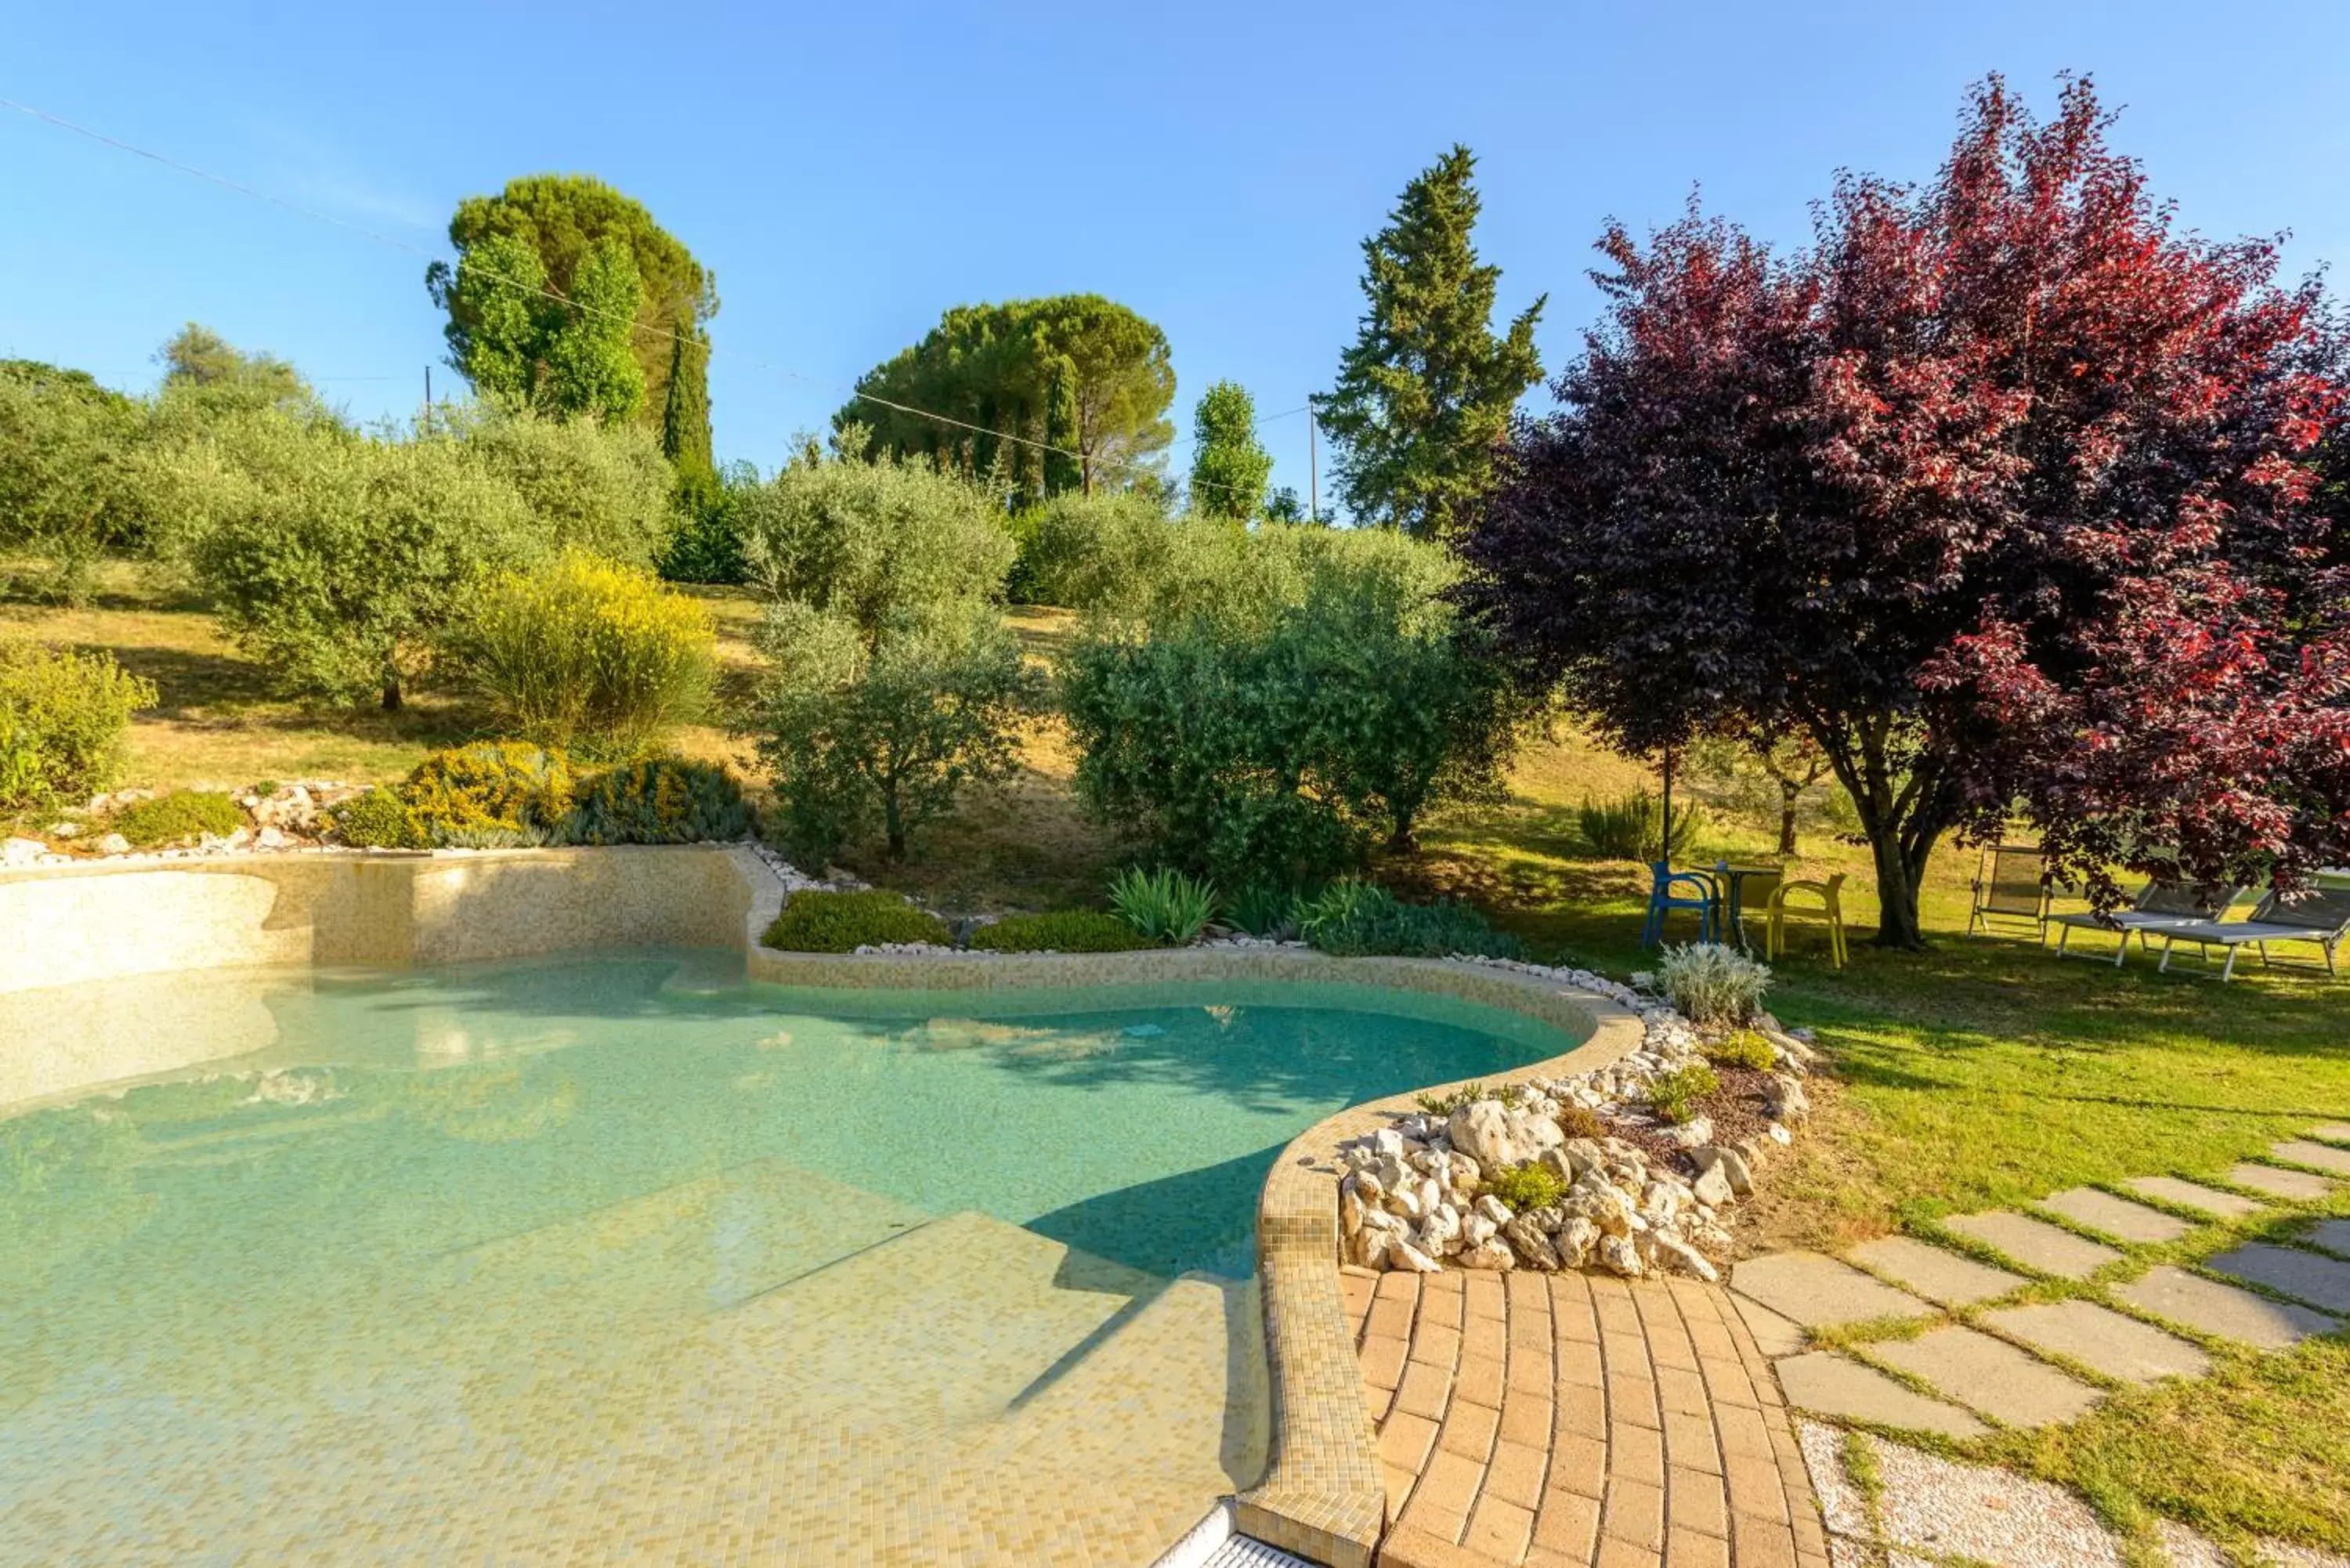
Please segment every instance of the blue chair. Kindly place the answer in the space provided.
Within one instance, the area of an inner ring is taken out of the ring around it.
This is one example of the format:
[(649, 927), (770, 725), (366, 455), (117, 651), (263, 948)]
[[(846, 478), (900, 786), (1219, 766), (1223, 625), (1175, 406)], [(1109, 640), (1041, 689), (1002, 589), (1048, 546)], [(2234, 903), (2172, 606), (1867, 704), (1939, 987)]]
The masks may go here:
[[(1699, 915), (1700, 941), (1711, 942), (1719, 940), (1719, 906), (1716, 883), (1707, 874), (1696, 871), (1673, 871), (1668, 860), (1652, 863), (1652, 889), (1641, 941), (1644, 947), (1654, 947), (1659, 942), (1672, 910), (1686, 909)], [(1694, 889), (1693, 893), (1676, 892), (1683, 888)]]

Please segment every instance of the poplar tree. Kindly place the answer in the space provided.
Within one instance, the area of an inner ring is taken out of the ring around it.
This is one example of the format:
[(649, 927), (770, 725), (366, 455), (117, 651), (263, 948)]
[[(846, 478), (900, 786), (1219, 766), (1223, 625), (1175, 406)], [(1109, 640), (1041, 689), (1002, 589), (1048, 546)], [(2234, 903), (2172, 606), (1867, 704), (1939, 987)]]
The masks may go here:
[(1486, 489), (1516, 400), (1543, 376), (1533, 336), (1545, 299), (1540, 296), (1497, 337), (1491, 327), (1501, 269), (1479, 262), (1471, 235), (1482, 204), (1472, 182), (1474, 155), (1459, 144), (1407, 186), (1386, 228), (1364, 242), (1366, 310), (1356, 343), (1343, 354), (1336, 389), (1316, 402), (1321, 426), (1340, 448), (1334, 468), (1340, 494), (1355, 516), (1428, 538), (1448, 535), (1464, 504)]

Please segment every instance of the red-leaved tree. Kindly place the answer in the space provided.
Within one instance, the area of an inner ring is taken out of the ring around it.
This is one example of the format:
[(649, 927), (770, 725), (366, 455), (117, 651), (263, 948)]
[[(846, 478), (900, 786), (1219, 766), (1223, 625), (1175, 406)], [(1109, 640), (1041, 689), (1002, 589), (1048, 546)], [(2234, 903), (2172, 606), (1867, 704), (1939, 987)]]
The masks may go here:
[(2054, 120), (2036, 124), (1996, 78), (1974, 91), (1950, 161), (1929, 187), (1840, 176), (1806, 251), (1781, 259), (1729, 224), (1692, 215), (1641, 245), (1616, 226), (1601, 240), (1610, 317), (1554, 387), (1560, 409), (1515, 431), (1500, 482), (1461, 534), (1468, 601), (1536, 685), (1555, 684), (1623, 748), (1642, 753), (1717, 727), (1811, 736), (1855, 801), (1876, 860), (1886, 945), (1918, 942), (1918, 890), (1929, 853), (1953, 829), (1990, 836), (2020, 809), (2060, 863), (2111, 902), (2110, 865), (2207, 883), (2272, 872), (2286, 888), (2350, 847), (2350, 656), (2344, 566), (2315, 460), (2340, 408), (2314, 285), (2281, 290), (2271, 243), (2211, 244), (2178, 229), (2134, 162), (2111, 151), (2091, 84), (2069, 80)]

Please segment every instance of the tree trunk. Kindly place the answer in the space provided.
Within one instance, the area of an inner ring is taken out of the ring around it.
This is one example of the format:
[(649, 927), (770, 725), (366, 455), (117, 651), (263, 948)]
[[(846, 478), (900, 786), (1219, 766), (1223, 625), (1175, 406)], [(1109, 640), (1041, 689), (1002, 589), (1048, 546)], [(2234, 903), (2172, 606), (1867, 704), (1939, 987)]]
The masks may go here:
[(381, 691), (380, 707), (383, 711), (399, 711), (404, 707), (400, 681), (396, 676), (386, 680)]
[(1416, 853), (1419, 847), (1414, 831), (1413, 819), (1408, 815), (1399, 815), (1385, 846), (1389, 853), (1406, 855)]
[(893, 861), (902, 860), (906, 855), (907, 844), (906, 832), (898, 795), (894, 789), (885, 790), (883, 799), (887, 851), (889, 858)]
[(1875, 945), (1884, 948), (1912, 950), (1925, 947), (1918, 910), (1919, 896), (1925, 856), (1919, 853), (1914, 864), (1903, 846), (1900, 834), (1890, 826), (1871, 835), (1871, 848), (1877, 872), (1881, 917)]
[(1797, 853), (1796, 826), (1796, 802), (1799, 789), (1782, 781), (1783, 800), (1778, 839), (1778, 852), (1782, 857), (1792, 857)]

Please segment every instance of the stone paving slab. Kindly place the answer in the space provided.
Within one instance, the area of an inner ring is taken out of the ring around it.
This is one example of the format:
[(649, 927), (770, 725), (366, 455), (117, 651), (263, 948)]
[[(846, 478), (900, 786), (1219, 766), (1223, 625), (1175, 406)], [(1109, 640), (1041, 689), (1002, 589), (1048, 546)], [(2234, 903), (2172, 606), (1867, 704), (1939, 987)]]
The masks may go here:
[(2134, 1244), (2162, 1244), (2179, 1239), (2193, 1228), (2189, 1222), (2154, 1209), (2124, 1199), (2093, 1188), (2080, 1187), (2043, 1199), (2037, 1206), (2069, 1220)]
[(1887, 1375), (1831, 1352), (1813, 1352), (1777, 1362), (1775, 1368), (1788, 1401), (1794, 1406), (1820, 1414), (1960, 1438), (1983, 1435), (1990, 1429), (1965, 1409), (1918, 1394)]
[(1913, 1238), (1893, 1235), (1851, 1249), (1846, 1256), (1924, 1298), (1945, 1307), (1967, 1306), (2004, 1294), (2029, 1282), (2023, 1277)]
[(2151, 1270), (2143, 1278), (2115, 1288), (2114, 1294), (2130, 1305), (2200, 1332), (2267, 1350), (2283, 1350), (2306, 1338), (2331, 1333), (2342, 1326), (2336, 1319), (2302, 1307), (2287, 1305), (2166, 1264)]
[(2330, 1124), (2312, 1129), (2309, 1137), (2321, 1141), (2350, 1146), (2350, 1124)]
[(2236, 1185), (2276, 1198), (2293, 1201), (2311, 1201), (2325, 1199), (2334, 1189), (2336, 1184), (2328, 1179), (2303, 1172), (2247, 1162), (2238, 1165), (2230, 1171), (2229, 1179)]
[(2262, 1212), (2263, 1206), (2253, 1199), (2170, 1177), (2149, 1177), (2132, 1179), (2126, 1184), (2134, 1191), (2147, 1197), (2222, 1219), (2239, 1218)]
[(2328, 1220), (2318, 1222), (2310, 1229), (2306, 1238), (2310, 1243), (2325, 1251), (2350, 1259), (2350, 1220)]
[(2340, 1313), (2350, 1313), (2350, 1262), (2296, 1249), (2255, 1242), (2209, 1261), (2209, 1266), (2216, 1272), (2261, 1284), (2316, 1306)]
[(1982, 1321), (1993, 1329), (2049, 1354), (2064, 1356), (2106, 1376), (2131, 1383), (2148, 1383), (2165, 1376), (2199, 1376), (2210, 1371), (2210, 1357), (2197, 1345), (2117, 1313), (2085, 1301), (2001, 1309), (1985, 1314)]
[(1754, 1258), (1735, 1265), (1730, 1288), (1806, 1328), (1833, 1327), (1886, 1318), (1916, 1318), (1934, 1316), (1933, 1307), (1837, 1260), (1812, 1251), (1792, 1251)]
[(2072, 1280), (2084, 1279), (2100, 1268), (2122, 1261), (2124, 1253), (2010, 1210), (1996, 1210), (1950, 1219), (1944, 1222), (1953, 1231), (1992, 1246), (2012, 1260), (2043, 1273)]
[(1748, 1297), (1732, 1293), (1730, 1298), (1736, 1312), (1765, 1356), (1773, 1360), (1799, 1353), (1807, 1347), (1810, 1337), (1801, 1325)]
[(1887, 1340), (1869, 1347), (1883, 1362), (1928, 1383), (1947, 1397), (2012, 1428), (2035, 1428), (2079, 1417), (2101, 1400), (2101, 1391), (1995, 1337), (1955, 1324), (1910, 1340)]
[(2307, 1140), (2289, 1140), (2272, 1145), (2270, 1154), (2278, 1159), (2323, 1170), (2340, 1176), (2350, 1177), (2350, 1149)]

